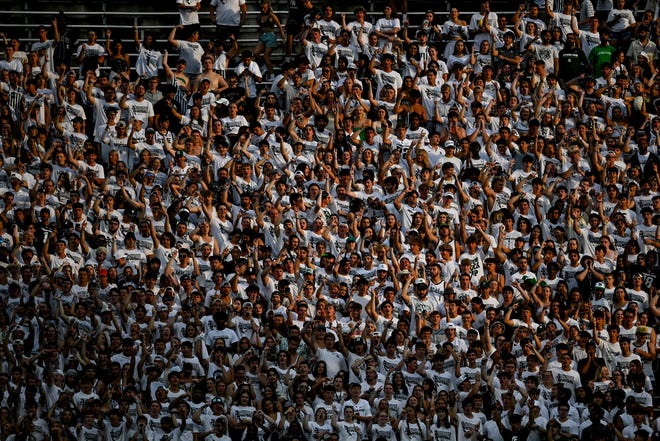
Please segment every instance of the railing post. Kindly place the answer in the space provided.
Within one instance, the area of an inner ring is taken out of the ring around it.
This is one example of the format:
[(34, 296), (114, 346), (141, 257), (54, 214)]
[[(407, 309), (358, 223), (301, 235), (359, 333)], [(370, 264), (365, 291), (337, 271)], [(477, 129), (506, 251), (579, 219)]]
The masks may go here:
[[(27, 30), (28, 28), (28, 34), (29, 38), (33, 38), (33, 26), (30, 26), (30, 17), (28, 14), (24, 14), (24, 20), (26, 27)], [(23, 5), (24, 11), (28, 11), (29, 9), (29, 3), (28, 5), (29, 0), (24, 0)]]
[(104, 28), (107, 28), (108, 25), (107, 20), (107, 13), (106, 15), (107, 9), (107, 2), (104, 0), (101, 4), (101, 9), (103, 13), (102, 16), (102, 24)]
[(134, 16), (133, 19), (133, 27), (138, 30), (139, 40), (139, 41), (143, 41), (144, 37), (143, 34), (143, 30), (138, 27), (139, 22), (137, 16)]

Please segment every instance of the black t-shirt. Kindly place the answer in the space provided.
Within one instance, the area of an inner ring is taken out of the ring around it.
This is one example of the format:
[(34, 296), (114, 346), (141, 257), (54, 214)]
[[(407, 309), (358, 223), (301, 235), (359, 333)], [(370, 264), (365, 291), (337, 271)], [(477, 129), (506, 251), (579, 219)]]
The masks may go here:
[(589, 63), (583, 51), (577, 47), (572, 49), (564, 49), (559, 52), (559, 76), (561, 79), (566, 81), (577, 77), (582, 73), (589, 70)]
[(244, 87), (237, 86), (235, 87), (231, 87), (225, 90), (220, 94), (221, 98), (225, 98), (231, 103), (236, 102), (238, 107), (238, 113), (243, 115), (245, 111), (244, 104), (246, 102), (238, 102), (239, 99), (244, 96), (246, 92)]
[[(508, 48), (504, 46), (499, 49), (498, 48), (498, 52), (505, 57), (513, 59), (521, 54), (516, 46), (517, 45), (513, 45)], [(516, 67), (517, 67), (517, 64), (504, 60), (499, 60), (500, 66), (506, 65), (510, 65)]]
[(599, 422), (589, 426), (583, 430), (581, 438), (585, 440), (592, 439), (602, 438), (603, 436), (607, 437), (611, 437), (610, 429), (606, 426)]
[(171, 104), (164, 98), (154, 104), (154, 113), (156, 116), (156, 122), (162, 117), (164, 116), (170, 119), (170, 131), (177, 133), (181, 129), (181, 125), (179, 119), (175, 117), (173, 109), (180, 113), (181, 111), (180, 106), (174, 99)]
[[(591, 381), (595, 380), (596, 373), (598, 368), (606, 366), (604, 358), (599, 357), (595, 357), (592, 361), (587, 370), (585, 374), (580, 373), (580, 377), (582, 384), (587, 384)], [(578, 362), (578, 371), (580, 372), (583, 367), (587, 364), (588, 360), (586, 357)]]

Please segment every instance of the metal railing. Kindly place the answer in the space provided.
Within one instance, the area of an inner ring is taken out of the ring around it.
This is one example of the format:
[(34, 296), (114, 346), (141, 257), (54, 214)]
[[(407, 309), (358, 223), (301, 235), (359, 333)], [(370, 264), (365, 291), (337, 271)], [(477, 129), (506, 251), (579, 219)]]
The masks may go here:
[[(106, 2), (102, 2), (102, 11), (66, 11), (67, 28), (75, 30), (80, 30), (108, 28), (118, 32), (112, 36), (116, 38), (121, 31), (131, 31), (137, 27), (142, 41), (145, 31), (165, 34), (171, 30), (174, 23), (178, 23), (179, 14), (177, 10), (167, 11), (146, 11), (142, 13), (135, 11), (106, 11)], [(58, 11), (36, 10), (0, 10), (0, 29), (10, 34), (17, 30), (22, 30), (20, 41), (29, 44), (38, 40), (36, 32), (39, 25), (49, 25), (51, 19), (58, 15)], [(252, 48), (257, 44), (258, 38), (256, 34), (258, 27), (256, 20), (259, 14), (259, 10), (248, 10), (246, 24), (241, 27), (243, 35), (238, 41), (241, 47)], [(208, 10), (203, 10), (199, 12), (201, 24), (202, 34), (202, 41), (208, 40), (208, 35), (214, 34), (215, 26), (211, 22)], [(423, 20), (425, 12), (417, 11), (408, 13), (409, 29), (409, 34), (412, 38)], [(444, 23), (449, 17), (449, 11), (436, 11), (435, 15), (437, 23)], [(348, 22), (352, 21), (354, 11), (336, 11), (334, 20), (341, 21), (341, 14), (346, 13)], [(287, 10), (276, 10), (275, 12), (285, 25)], [(380, 13), (368, 13), (368, 19), (375, 23), (379, 17)], [(467, 19), (479, 11), (464, 11), (460, 16)], [(284, 55), (282, 49), (278, 48), (272, 55), (276, 57)], [(18, 23), (12, 17), (23, 16), (25, 23)], [(157, 23), (145, 25), (140, 23), (146, 18)], [(513, 15), (516, 11), (498, 11), (498, 14)], [(157, 43), (167, 43), (167, 38), (156, 38)], [(138, 54), (133, 51), (128, 51), (129, 56), (135, 58)], [(98, 42), (104, 44), (105, 38), (98, 38)], [(177, 57), (176, 52), (170, 52), (170, 57)], [(42, 22), (33, 22), (34, 18), (41, 18)], [(125, 45), (130, 38), (123, 38)], [(99, 37), (105, 37), (99, 31)]]
[[(171, 22), (177, 21), (179, 16), (177, 11), (167, 11), (163, 12), (145, 11), (143, 15), (136, 12), (114, 11), (71, 11), (66, 14), (68, 22), (78, 16), (88, 21), (82, 24), (68, 23), (68, 27), (74, 29), (87, 29), (91, 27), (106, 27), (110, 26), (114, 29), (121, 29), (130, 30), (136, 27), (143, 30), (171, 29), (172, 23), (141, 26), (140, 21), (145, 17), (169, 17)], [(34, 25), (35, 31), (38, 25), (50, 23), (29, 23), (4, 22), (7, 18), (13, 15), (23, 15), (28, 22), (28, 17), (54, 17), (58, 14), (54, 11), (6, 10), (0, 10), (0, 27), (7, 29), (23, 29), (29, 31), (25, 25)], [(215, 27), (211, 22), (208, 11), (200, 11), (201, 29), (213, 31)], [(410, 29), (415, 29), (419, 26), (417, 18), (424, 16), (425, 12), (409, 12)], [(109, 23), (108, 18), (117, 17), (122, 18), (131, 17), (132, 24), (121, 24)], [(442, 23), (449, 17), (449, 13), (445, 11), (434, 12), (438, 23)], [(335, 21), (344, 13), (352, 19), (353, 11), (339, 11), (335, 13)], [(247, 14), (248, 19), (255, 18), (259, 15), (259, 11), (249, 10)], [(276, 10), (275, 12), (283, 21), (288, 12), (284, 10)], [(466, 19), (479, 11), (467, 11), (460, 14)], [(89, 19), (93, 17), (101, 17), (101, 23), (89, 23)], [(513, 15), (516, 11), (499, 11), (498, 14)], [(257, 25), (246, 24), (241, 28), (256, 29)], [(369, 17), (374, 24), (377, 19), (378, 15), (373, 14)]]

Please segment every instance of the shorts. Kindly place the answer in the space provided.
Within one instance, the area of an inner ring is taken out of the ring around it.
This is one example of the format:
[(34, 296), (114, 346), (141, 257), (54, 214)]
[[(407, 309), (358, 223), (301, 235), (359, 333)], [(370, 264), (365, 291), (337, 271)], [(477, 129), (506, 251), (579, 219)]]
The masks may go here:
[(266, 48), (276, 48), (277, 46), (277, 40), (274, 32), (264, 32), (259, 38), (259, 42), (264, 44)]
[(294, 20), (290, 20), (286, 25), (286, 30), (287, 34), (293, 36), (294, 38), (299, 34), (301, 33), (303, 29), (303, 25), (301, 23)]
[(239, 39), (239, 34), (240, 26), (216, 25), (216, 39), (224, 44), (231, 34), (235, 39)]

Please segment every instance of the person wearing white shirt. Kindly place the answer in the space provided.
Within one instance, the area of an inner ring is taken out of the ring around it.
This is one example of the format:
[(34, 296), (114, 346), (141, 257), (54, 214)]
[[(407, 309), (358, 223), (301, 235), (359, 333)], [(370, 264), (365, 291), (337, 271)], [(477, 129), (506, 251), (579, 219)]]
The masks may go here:
[(237, 66), (235, 70), (240, 82), (244, 82), (249, 93), (249, 97), (253, 99), (257, 97), (256, 83), (261, 83), (262, 79), (262, 75), (258, 65), (253, 59), (253, 55), (251, 51), (247, 50), (241, 53), (242, 62)]
[(392, 7), (388, 5), (384, 7), (384, 16), (377, 21), (373, 29), (375, 34), (378, 36), (378, 47), (384, 52), (389, 52), (391, 49), (391, 41), (396, 35), (400, 29), (401, 26), (400, 21), (394, 14)]
[(75, 56), (80, 64), (79, 72), (82, 78), (88, 70), (93, 70), (98, 77), (99, 73), (98, 68), (104, 61), (106, 53), (105, 48), (96, 42), (96, 33), (93, 31), (88, 31), (88, 41), (78, 46)]
[(179, 50), (179, 57), (186, 61), (185, 73), (190, 79), (191, 83), (196, 85), (198, 77), (201, 75), (202, 71), (201, 59), (204, 53), (204, 49), (198, 41), (199, 39), (199, 32), (194, 29), (186, 40), (178, 40), (175, 38), (177, 30), (182, 30), (184, 26), (178, 25), (171, 30), (167, 41)]
[[(327, 54), (329, 49), (327, 44), (323, 43), (321, 39), (321, 31), (317, 28), (309, 28), (302, 34), (301, 41), (304, 48), (305, 54), (312, 68), (316, 68), (320, 65), (322, 57)], [(307, 39), (308, 34), (311, 34), (311, 40)]]
[(210, 20), (216, 24), (216, 41), (220, 41), (224, 44), (228, 37), (238, 38), (240, 27), (244, 24), (247, 13), (247, 4), (245, 0), (212, 0), (210, 4)]
[(474, 36), (474, 46), (478, 48), (481, 44), (481, 42), (485, 40), (492, 44), (493, 44), (492, 33), (497, 27), (498, 21), (498, 17), (496, 13), (490, 11), (490, 2), (487, 0), (481, 0), (480, 13), (475, 13), (471, 18), (468, 28), (470, 34)]
[(201, 0), (177, 0), (176, 2), (178, 10), (179, 10), (180, 24), (189, 28), (190, 30), (195, 29), (199, 30), (199, 24), (200, 24), (198, 11), (201, 9)]
[(323, 15), (320, 20), (316, 21), (315, 26), (320, 30), (321, 34), (322, 40), (328, 44), (333, 44), (341, 29), (341, 27), (333, 18), (334, 13), (334, 9), (332, 5), (328, 4), (323, 9)]
[(632, 11), (625, 8), (625, 0), (616, 0), (614, 8), (609, 12), (606, 23), (612, 34), (612, 38), (620, 44), (623, 43), (621, 39), (625, 40), (629, 39), (629, 34), (632, 28), (630, 28), (636, 24), (636, 21)]
[(373, 31), (373, 25), (369, 22), (365, 20), (366, 14), (366, 10), (363, 6), (358, 6), (355, 11), (355, 20), (346, 25), (345, 19), (345, 15), (342, 15), (342, 19), (343, 29), (347, 29), (351, 31), (351, 45), (360, 46), (366, 45), (368, 36)]
[(146, 34), (141, 44), (138, 38), (139, 34), (137, 27), (134, 30), (134, 34), (135, 42), (139, 52), (135, 67), (137, 74), (142, 78), (150, 78), (157, 77), (163, 68), (163, 54), (155, 48), (155, 40), (152, 34)]

